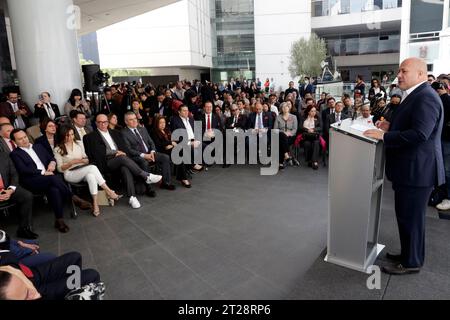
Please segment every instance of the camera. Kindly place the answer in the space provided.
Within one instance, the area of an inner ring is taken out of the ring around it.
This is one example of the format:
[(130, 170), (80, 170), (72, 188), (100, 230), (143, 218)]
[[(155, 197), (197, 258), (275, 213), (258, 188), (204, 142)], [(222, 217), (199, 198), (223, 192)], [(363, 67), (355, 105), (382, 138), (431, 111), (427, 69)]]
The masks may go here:
[(100, 70), (94, 75), (94, 84), (98, 86), (100, 86), (105, 83), (110, 79), (110, 75), (107, 73), (105, 73)]

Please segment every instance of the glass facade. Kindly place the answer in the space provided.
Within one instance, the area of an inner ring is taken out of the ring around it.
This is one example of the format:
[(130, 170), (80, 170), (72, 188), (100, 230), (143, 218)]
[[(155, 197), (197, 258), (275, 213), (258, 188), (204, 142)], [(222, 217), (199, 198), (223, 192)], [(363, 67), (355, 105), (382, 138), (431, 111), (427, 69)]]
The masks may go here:
[(400, 52), (400, 32), (390, 32), (392, 33), (382, 32), (384, 33), (364, 34), (343, 35), (337, 36), (321, 36), (325, 39), (327, 46), (329, 55), (334, 56), (342, 56), (359, 55), (372, 54), (395, 53)]
[(342, 14), (359, 13), (368, 11), (389, 9), (398, 8), (402, 6), (402, 0), (312, 0), (312, 15), (313, 17), (338, 15)]
[(437, 0), (433, 1), (425, 0), (415, 0), (411, 2), (411, 15), (410, 32), (411, 34), (429, 32), (438, 31), (442, 30), (444, 2), (444, 0)]
[(222, 81), (229, 80), (231, 77), (236, 78), (254, 79), (255, 69), (255, 47), (254, 24), (254, 4), (253, 0), (211, 0), (211, 8), (212, 38), (217, 40), (213, 42), (213, 66), (212, 75), (213, 81)]

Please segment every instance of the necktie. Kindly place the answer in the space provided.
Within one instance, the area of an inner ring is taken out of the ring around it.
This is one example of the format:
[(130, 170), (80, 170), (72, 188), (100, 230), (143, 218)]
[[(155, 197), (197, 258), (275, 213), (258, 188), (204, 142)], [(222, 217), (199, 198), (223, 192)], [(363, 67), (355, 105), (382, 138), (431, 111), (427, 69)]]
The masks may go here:
[(81, 138), (83, 138), (86, 134), (86, 132), (84, 128), (81, 128), (80, 130), (81, 134)]
[(340, 113), (336, 113), (336, 121), (339, 122), (340, 120)]
[(263, 128), (262, 115), (263, 114), (258, 114), (258, 129), (262, 129)]
[(208, 113), (207, 118), (208, 116), (207, 121), (207, 130), (211, 130), (211, 123), (210, 116)]
[(234, 125), (236, 125), (238, 120), (238, 119), (235, 115), (234, 120)]
[(31, 270), (31, 269), (24, 265), (20, 263), (19, 262), (19, 266), (24, 275), (28, 278), (33, 278), (34, 276), (32, 271)]
[(147, 149), (140, 135), (137, 130), (138, 129), (134, 129), (134, 133), (138, 139), (140, 146), (141, 151), (142, 153), (146, 153), (147, 151)]
[(54, 120), (55, 118), (55, 114), (50, 104), (46, 104), (47, 110), (48, 115), (51, 120)]
[(0, 191), (4, 190), (5, 187), (3, 179), (0, 173)]
[(10, 143), (12, 150), (11, 148), (12, 151), (16, 149), (16, 147), (15, 143), (11, 140), (10, 139)]

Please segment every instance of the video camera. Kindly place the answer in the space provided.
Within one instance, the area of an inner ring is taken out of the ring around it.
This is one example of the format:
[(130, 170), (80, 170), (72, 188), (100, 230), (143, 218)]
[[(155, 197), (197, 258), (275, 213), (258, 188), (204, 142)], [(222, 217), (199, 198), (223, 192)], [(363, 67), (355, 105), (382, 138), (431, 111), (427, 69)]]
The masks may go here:
[(102, 72), (100, 69), (94, 76), (94, 84), (98, 86), (100, 86), (107, 82), (110, 78), (110, 75), (107, 73)]

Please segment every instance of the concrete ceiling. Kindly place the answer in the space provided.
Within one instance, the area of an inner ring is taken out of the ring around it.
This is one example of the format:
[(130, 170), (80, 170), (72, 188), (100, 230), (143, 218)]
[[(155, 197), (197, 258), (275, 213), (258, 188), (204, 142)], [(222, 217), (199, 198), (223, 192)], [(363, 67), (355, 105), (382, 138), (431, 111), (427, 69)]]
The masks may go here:
[(81, 8), (81, 29), (78, 31), (79, 35), (83, 35), (133, 17), (176, 2), (181, 0), (74, 0), (74, 4)]

